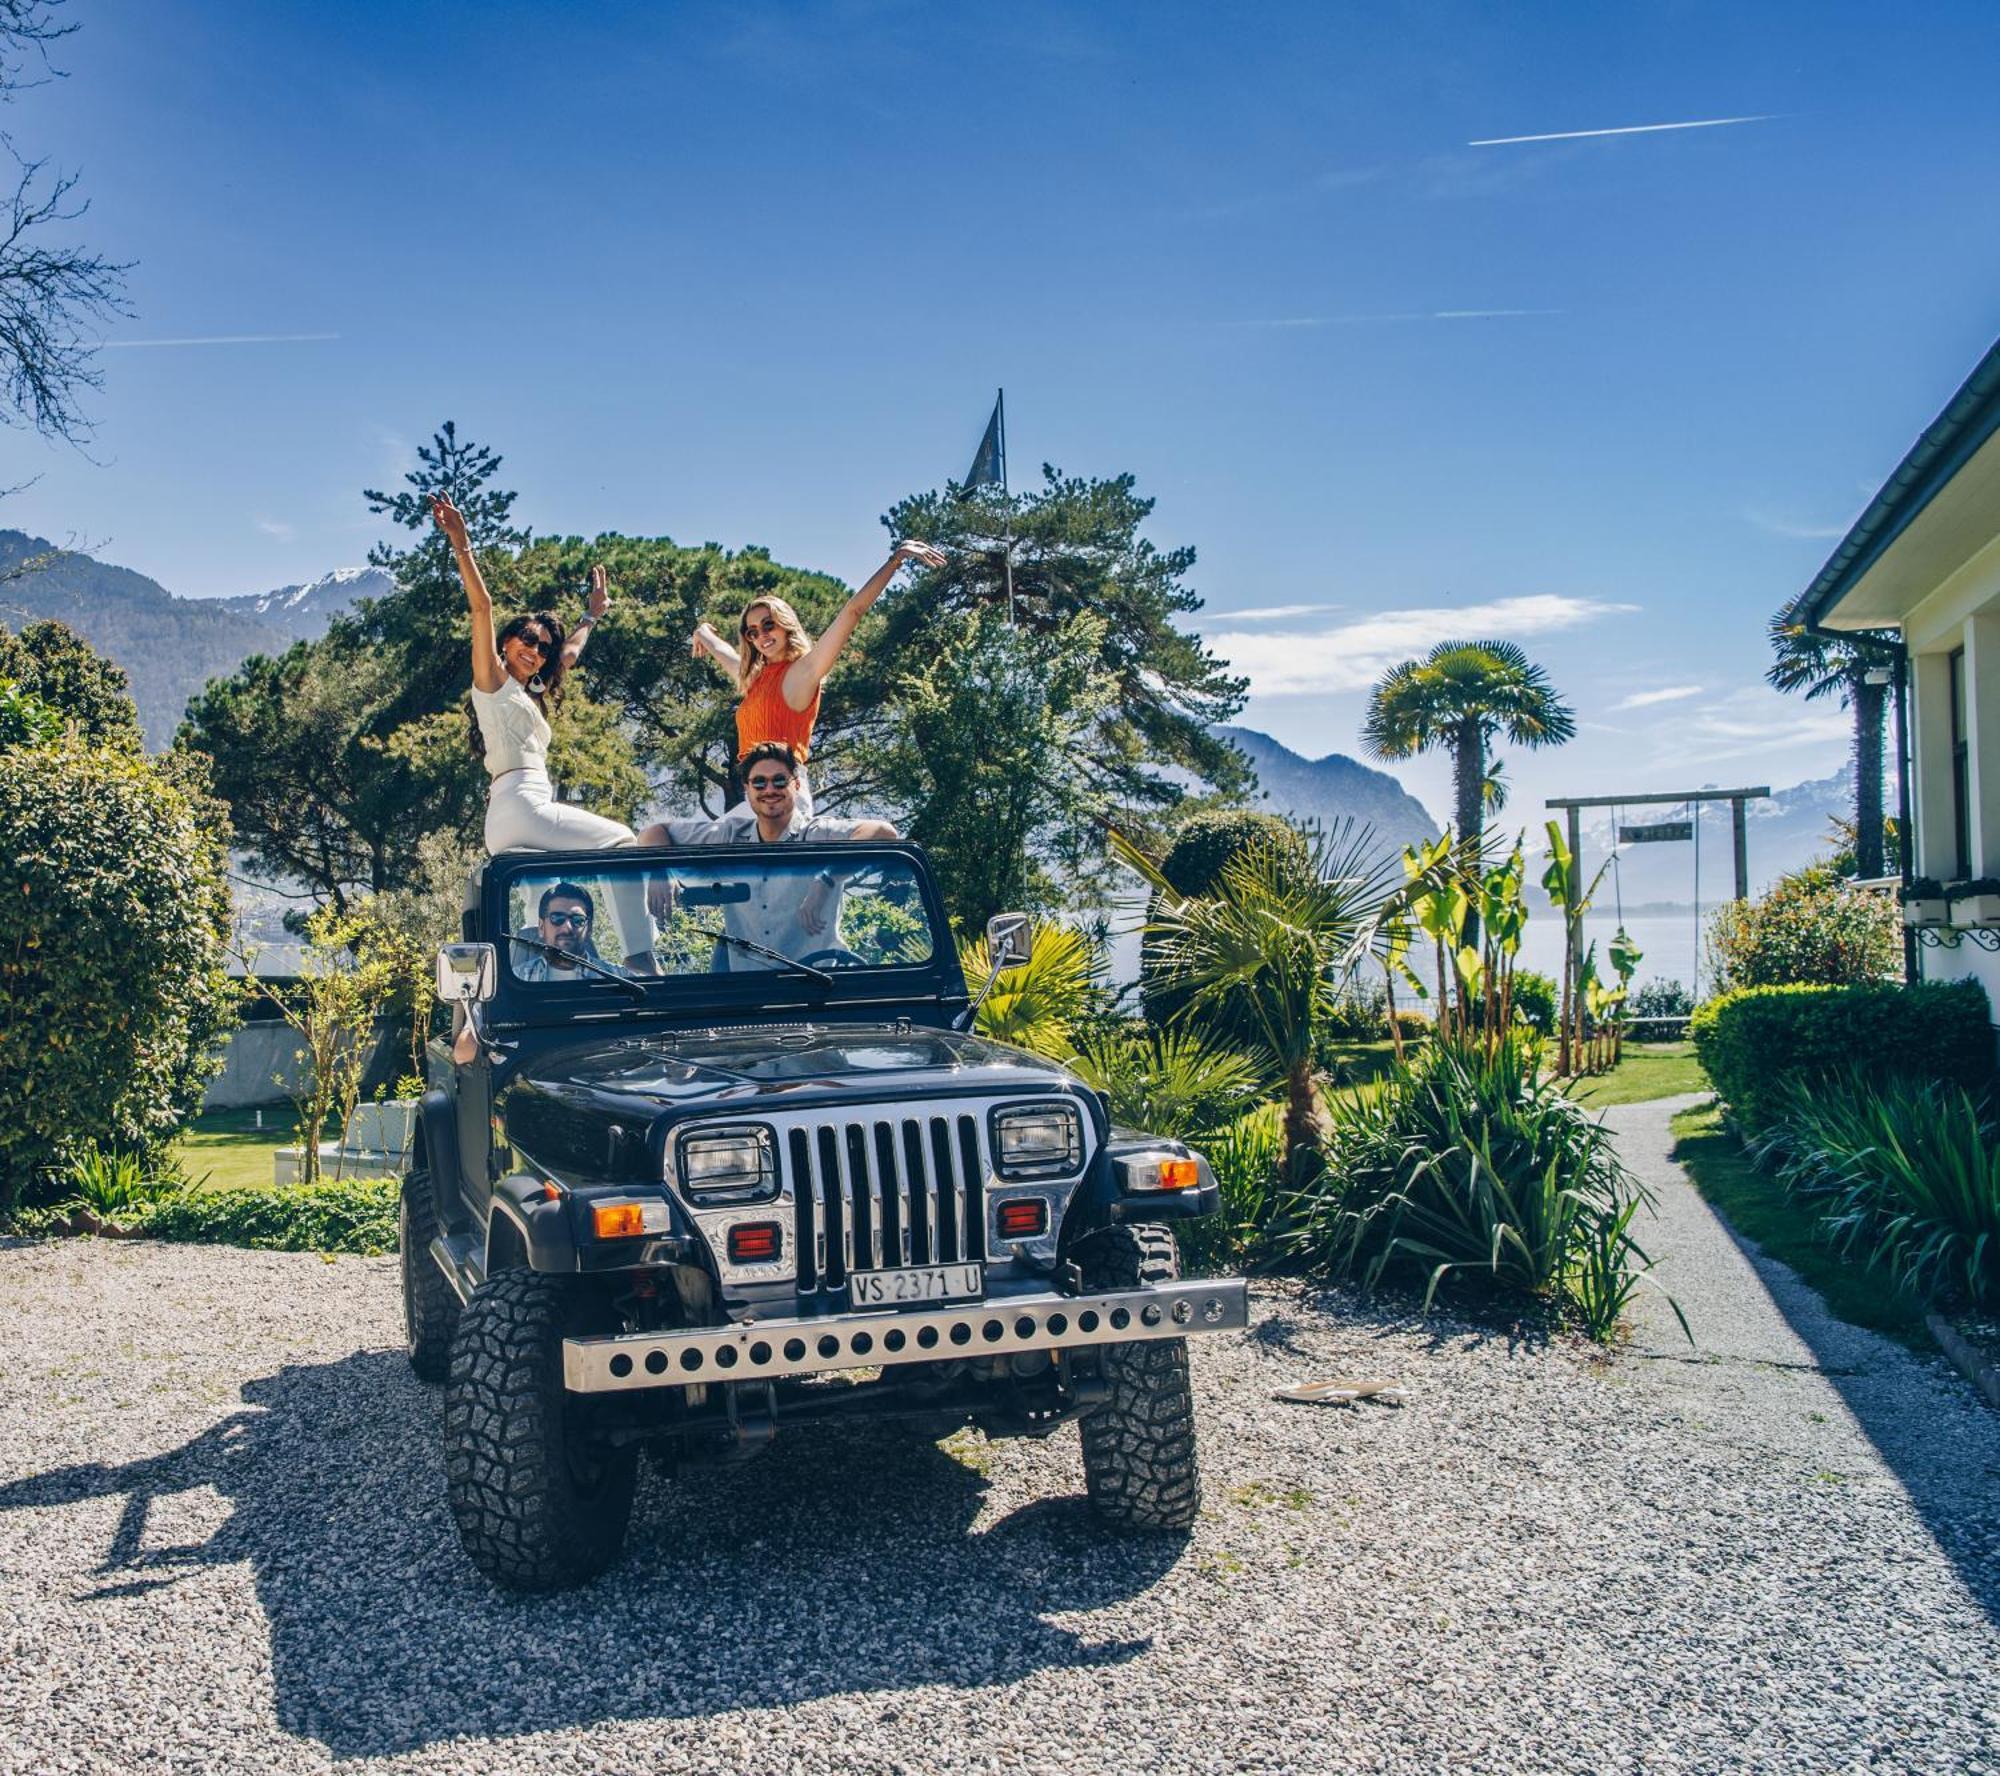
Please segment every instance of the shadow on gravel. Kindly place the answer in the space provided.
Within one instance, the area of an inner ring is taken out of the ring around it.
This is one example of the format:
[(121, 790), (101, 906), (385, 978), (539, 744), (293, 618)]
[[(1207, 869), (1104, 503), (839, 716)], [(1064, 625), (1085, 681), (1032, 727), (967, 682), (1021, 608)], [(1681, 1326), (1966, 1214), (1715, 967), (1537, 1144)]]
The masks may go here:
[[(463, 1560), (445, 1505), (436, 1396), (416, 1386), (400, 1353), (373, 1352), (318, 1366), (289, 1367), (244, 1387), (246, 1407), (177, 1451), (120, 1467), (81, 1464), (0, 1487), (0, 1511), (123, 1495), (124, 1511), (81, 1608), (172, 1584), (192, 1567), (248, 1561), (269, 1626), (278, 1724), (347, 1758), (407, 1750), (459, 1735), (506, 1736), (629, 1718), (677, 1718), (790, 1703), (832, 1693), (1007, 1684), (1043, 1668), (1122, 1663), (1147, 1649), (1148, 1639), (1094, 1644), (1044, 1619), (1049, 1612), (1088, 1610), (1142, 1593), (1176, 1563), (1184, 1544), (1173, 1538), (1106, 1538), (1080, 1497), (1026, 1505), (983, 1534), (969, 1533), (986, 1481), (932, 1444), (882, 1431), (798, 1432), (744, 1467), (643, 1483), (626, 1563), (592, 1587), (550, 1598), (514, 1599), (493, 1591)], [(234, 1505), (230, 1519), (203, 1545), (169, 1548), (145, 1545), (151, 1502), (195, 1487), (212, 1487)]]

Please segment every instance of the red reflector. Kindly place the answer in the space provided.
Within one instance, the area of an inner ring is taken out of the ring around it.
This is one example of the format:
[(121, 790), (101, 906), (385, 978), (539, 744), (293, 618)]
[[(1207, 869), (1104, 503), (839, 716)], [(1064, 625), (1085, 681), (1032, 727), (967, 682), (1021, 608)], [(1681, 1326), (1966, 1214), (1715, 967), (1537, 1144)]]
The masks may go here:
[(727, 1242), (729, 1258), (734, 1263), (770, 1261), (779, 1257), (781, 1249), (780, 1226), (773, 1221), (738, 1225), (730, 1229)]
[(1048, 1223), (1048, 1206), (1045, 1200), (1038, 1198), (1005, 1200), (998, 1205), (997, 1218), (999, 1231), (1004, 1237), (1017, 1238), (1037, 1236), (1046, 1231)]

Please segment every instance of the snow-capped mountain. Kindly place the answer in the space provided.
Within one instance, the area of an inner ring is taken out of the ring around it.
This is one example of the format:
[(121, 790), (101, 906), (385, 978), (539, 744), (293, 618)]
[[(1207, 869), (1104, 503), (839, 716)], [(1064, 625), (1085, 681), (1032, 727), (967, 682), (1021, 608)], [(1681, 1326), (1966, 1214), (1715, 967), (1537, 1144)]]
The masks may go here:
[(288, 640), (311, 639), (323, 633), (330, 619), (363, 599), (383, 596), (393, 589), (392, 577), (378, 567), (366, 566), (337, 569), (306, 584), (284, 586), (265, 592), (223, 597), (208, 602), (237, 614), (258, 619), (285, 634)]

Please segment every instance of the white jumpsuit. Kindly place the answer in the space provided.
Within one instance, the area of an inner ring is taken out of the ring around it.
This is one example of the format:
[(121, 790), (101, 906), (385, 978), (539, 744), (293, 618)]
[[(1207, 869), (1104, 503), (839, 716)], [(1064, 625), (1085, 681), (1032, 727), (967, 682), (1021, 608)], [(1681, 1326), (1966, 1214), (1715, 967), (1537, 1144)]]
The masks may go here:
[[(498, 691), (486, 692), (474, 685), (470, 695), (485, 745), (485, 763), (491, 780), (484, 832), (487, 852), (622, 848), (637, 843), (630, 827), (557, 799), (545, 762), (552, 731), (542, 711), (520, 683), (506, 674)], [(627, 956), (652, 949), (655, 929), (646, 909), (644, 880), (629, 875), (612, 886), (613, 916)]]

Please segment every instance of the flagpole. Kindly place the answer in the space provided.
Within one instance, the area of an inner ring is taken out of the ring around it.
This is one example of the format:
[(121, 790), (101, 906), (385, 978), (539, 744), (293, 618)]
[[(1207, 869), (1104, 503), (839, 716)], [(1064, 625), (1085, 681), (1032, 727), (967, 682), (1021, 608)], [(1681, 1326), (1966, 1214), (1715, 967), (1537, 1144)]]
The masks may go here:
[(998, 438), (999, 462), (1005, 505), (1003, 517), (1005, 548), (1005, 573), (1010, 627), (1016, 624), (1016, 607), (1012, 573), (1011, 496), (1007, 478), (1004, 403), (1004, 388), (997, 391)]

